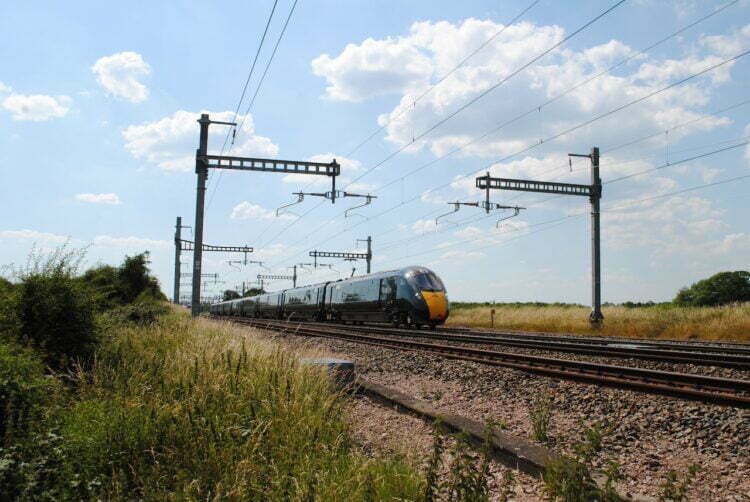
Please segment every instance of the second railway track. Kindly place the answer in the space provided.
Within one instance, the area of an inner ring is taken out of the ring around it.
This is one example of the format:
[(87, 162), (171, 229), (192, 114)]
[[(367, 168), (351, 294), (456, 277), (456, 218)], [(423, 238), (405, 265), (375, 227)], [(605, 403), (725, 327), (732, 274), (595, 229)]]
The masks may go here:
[[(594, 356), (628, 358), (674, 363), (724, 367), (750, 371), (750, 355), (742, 351), (737, 351), (732, 347), (705, 346), (666, 343), (656, 344), (627, 339), (609, 340), (576, 339), (568, 336), (561, 338), (555, 335), (526, 335), (505, 333), (442, 329), (434, 331), (392, 328), (379, 325), (347, 325), (323, 323), (303, 323), (307, 327), (332, 327), (360, 333), (375, 333), (393, 336), (400, 336), (469, 344), (492, 345)], [(236, 320), (236, 317), (224, 317), (228, 320)]]
[(269, 330), (307, 336), (331, 338), (401, 350), (407, 350), (436, 355), (448, 358), (510, 368), (554, 377), (675, 397), (750, 409), (750, 380), (719, 378), (686, 373), (681, 373), (545, 357), (451, 345), (429, 343), (382, 335), (368, 335), (355, 332), (352, 326), (333, 326), (322, 324), (228, 317), (221, 319)]

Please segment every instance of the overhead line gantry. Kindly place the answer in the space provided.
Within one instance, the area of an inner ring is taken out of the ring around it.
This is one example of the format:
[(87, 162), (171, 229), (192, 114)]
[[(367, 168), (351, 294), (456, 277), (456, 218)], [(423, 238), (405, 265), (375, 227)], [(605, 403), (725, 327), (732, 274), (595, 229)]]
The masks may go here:
[[(273, 173), (316, 175), (329, 176), (332, 181), (332, 194), (331, 201), (335, 204), (336, 194), (336, 178), (340, 173), (340, 166), (334, 159), (329, 163), (230, 156), (208, 154), (208, 130), (210, 124), (216, 124), (236, 127), (236, 122), (211, 121), (208, 114), (202, 114), (198, 122), (200, 126), (199, 147), (196, 152), (196, 166), (195, 170), (197, 175), (195, 233), (195, 238), (193, 258), (193, 276), (200, 276), (202, 265), (204, 211), (206, 185), (209, 169), (224, 169)], [(200, 312), (200, 281), (193, 281), (191, 313), (196, 317)]]
[(591, 323), (598, 326), (604, 319), (601, 309), (600, 237), (600, 202), (602, 191), (602, 185), (599, 170), (600, 151), (598, 147), (593, 147), (590, 154), (569, 154), (570, 157), (580, 157), (589, 158), (591, 162), (591, 185), (504, 178), (492, 178), (488, 172), (485, 176), (476, 177), (476, 187), (485, 190), (489, 201), (489, 190), (496, 189), (566, 195), (584, 196), (589, 198), (591, 205), (591, 215), (592, 283), (592, 311), (589, 317)]
[(309, 256), (315, 258), (315, 266), (317, 267), (317, 257), (334, 258), (342, 258), (351, 261), (362, 259), (366, 260), (367, 266), (367, 273), (371, 273), (372, 247), (372, 239), (370, 235), (365, 239), (357, 239), (357, 242), (366, 242), (367, 246), (367, 251), (364, 253), (342, 252), (319, 251), (315, 250), (309, 252)]
[[(182, 217), (176, 217), (174, 244), (175, 242), (175, 257), (174, 284), (173, 299), (174, 303), (179, 303), (180, 295), (181, 277), (213, 277), (215, 274), (206, 274), (182, 273), (181, 268), (181, 255), (182, 251), (195, 251), (196, 245), (194, 241), (186, 240), (181, 238), (181, 229), (191, 227), (182, 225)], [(253, 248), (248, 246), (220, 246), (205, 244), (201, 244), (202, 251), (211, 252), (219, 252), (244, 253), (244, 259), (247, 260), (247, 254), (253, 252)], [(193, 284), (200, 281), (193, 280)]]

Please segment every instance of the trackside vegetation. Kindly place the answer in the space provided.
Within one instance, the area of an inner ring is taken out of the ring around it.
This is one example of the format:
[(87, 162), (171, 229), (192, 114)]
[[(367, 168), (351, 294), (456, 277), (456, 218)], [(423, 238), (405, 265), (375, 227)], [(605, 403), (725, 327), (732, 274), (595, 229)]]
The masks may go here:
[[(589, 307), (576, 304), (529, 302), (525, 303), (472, 303), (452, 302), (448, 325), (528, 331), (591, 334), (610, 336), (644, 338), (725, 340), (726, 341), (750, 341), (750, 272), (736, 271), (732, 272), (722, 272), (680, 290), (672, 302), (647, 302), (641, 303), (627, 302), (617, 305), (604, 303), (602, 310), (605, 318), (602, 327), (594, 328), (588, 322)], [(490, 313), (495, 310), (494, 323)]]
[[(13, 501), (132, 500), (423, 500), (431, 490), (418, 460), (404, 457), (369, 458), (352, 443), (345, 417), (345, 395), (334, 390), (322, 369), (301, 365), (296, 354), (224, 324), (193, 320), (184, 312), (168, 307), (155, 279), (149, 274), (147, 253), (126, 258), (120, 267), (100, 266), (79, 274), (82, 253), (63, 248), (52, 254), (34, 254), (25, 268), (15, 271), (11, 281), (0, 281), (0, 499)], [(466, 459), (465, 474), (454, 476), (460, 484), (473, 474), (474, 465)], [(455, 491), (450, 483), (443, 489)]]

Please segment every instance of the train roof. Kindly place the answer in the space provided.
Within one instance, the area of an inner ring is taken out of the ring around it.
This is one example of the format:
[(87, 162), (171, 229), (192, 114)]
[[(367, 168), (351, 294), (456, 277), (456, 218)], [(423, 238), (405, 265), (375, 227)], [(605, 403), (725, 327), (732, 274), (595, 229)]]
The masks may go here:
[(328, 284), (358, 280), (377, 279), (394, 275), (405, 275), (409, 272), (417, 272), (426, 270), (431, 271), (430, 269), (424, 266), (414, 265), (410, 266), (384, 271), (345, 278), (334, 281), (328, 281), (292, 288), (288, 288), (272, 292), (268, 292), (248, 297), (243, 297), (236, 299), (218, 302), (211, 305), (218, 305), (246, 300), (266, 295), (276, 294), (280, 294), (287, 291), (304, 289), (318, 287), (322, 287)]

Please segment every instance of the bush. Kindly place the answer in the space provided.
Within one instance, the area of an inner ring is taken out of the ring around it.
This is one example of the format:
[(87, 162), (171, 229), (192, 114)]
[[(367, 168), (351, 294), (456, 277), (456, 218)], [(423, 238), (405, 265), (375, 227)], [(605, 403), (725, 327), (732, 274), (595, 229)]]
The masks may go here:
[(24, 345), (29, 345), (40, 351), (46, 363), (56, 369), (65, 369), (76, 359), (86, 360), (92, 354), (97, 341), (94, 317), (95, 309), (90, 290), (75, 276), (82, 254), (76, 251), (69, 251), (63, 247), (48, 256), (33, 253), (25, 270), (18, 272), (20, 283), (15, 286), (8, 300), (5, 324), (13, 326), (6, 331)]
[(119, 293), (121, 302), (126, 304), (134, 302), (139, 296), (145, 293), (155, 299), (166, 301), (167, 299), (161, 291), (157, 279), (151, 276), (148, 266), (149, 262), (149, 252), (146, 251), (134, 256), (127, 256), (119, 269), (117, 274)]
[(110, 328), (125, 324), (132, 324), (140, 326), (145, 326), (157, 322), (159, 316), (166, 314), (168, 311), (167, 307), (162, 303), (158, 303), (153, 301), (136, 301), (135, 303), (128, 305), (117, 307), (109, 311), (104, 315), (103, 320), (109, 323)]
[(149, 300), (154, 302), (167, 300), (166, 296), (161, 292), (157, 279), (152, 276), (148, 267), (149, 252), (147, 251), (133, 256), (126, 256), (121, 266), (117, 267), (102, 265), (88, 270), (80, 279), (93, 290), (95, 299), (98, 309), (102, 311), (139, 301)]
[(43, 417), (45, 408), (60, 390), (55, 380), (44, 376), (44, 366), (30, 351), (16, 346), (0, 343), (0, 447), (10, 445), (15, 439), (26, 435)]
[(688, 288), (682, 288), (674, 299), (674, 303), (680, 306), (716, 306), (739, 302), (750, 302), (750, 272), (744, 271), (736, 271), (734, 272), (722, 272), (695, 283)]

